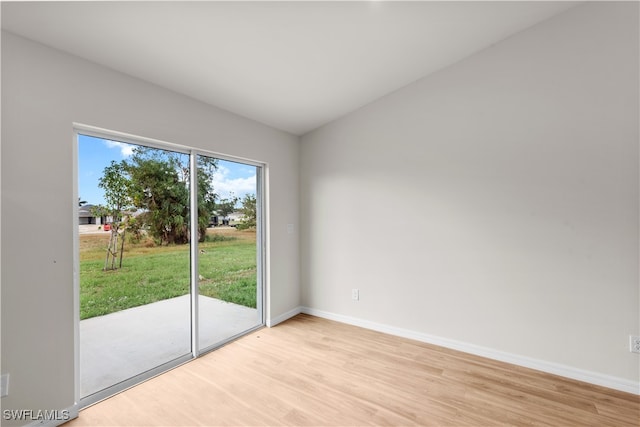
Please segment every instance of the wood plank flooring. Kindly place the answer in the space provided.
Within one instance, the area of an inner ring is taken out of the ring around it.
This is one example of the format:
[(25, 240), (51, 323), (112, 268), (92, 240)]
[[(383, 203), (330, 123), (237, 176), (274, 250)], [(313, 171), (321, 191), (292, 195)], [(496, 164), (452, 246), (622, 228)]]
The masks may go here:
[(79, 418), (68, 423), (66, 427), (93, 426), (285, 426), (352, 426), (359, 425), (486, 426), (505, 425), (528, 426), (640, 426), (640, 397), (563, 378), (443, 348), (306, 315), (299, 315), (271, 329), (261, 329), (211, 353), (81, 411)]

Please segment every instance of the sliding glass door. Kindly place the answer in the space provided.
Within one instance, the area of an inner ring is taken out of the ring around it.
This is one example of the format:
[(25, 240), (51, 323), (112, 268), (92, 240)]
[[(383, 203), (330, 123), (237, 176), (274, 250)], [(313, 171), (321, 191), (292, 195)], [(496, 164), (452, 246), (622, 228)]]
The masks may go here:
[(93, 131), (77, 133), (78, 152), (77, 263), (79, 398), (84, 406), (107, 396), (220, 345), (263, 324), (262, 287), (261, 167), (200, 154), (188, 148), (139, 143), (135, 139), (115, 138)]

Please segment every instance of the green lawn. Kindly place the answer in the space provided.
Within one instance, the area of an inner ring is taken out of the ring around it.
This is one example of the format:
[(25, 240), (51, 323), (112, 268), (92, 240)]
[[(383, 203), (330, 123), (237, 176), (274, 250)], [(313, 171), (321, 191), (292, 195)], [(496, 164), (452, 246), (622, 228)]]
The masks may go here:
[[(185, 245), (155, 247), (148, 241), (134, 245), (126, 243), (122, 268), (114, 271), (102, 271), (109, 232), (98, 235), (80, 235), (80, 318), (84, 319), (187, 294), (189, 290), (189, 246)], [(211, 230), (208, 241), (199, 245), (199, 256), (200, 294), (255, 308), (256, 304), (256, 249), (255, 232), (247, 231), (241, 232), (232, 228)]]

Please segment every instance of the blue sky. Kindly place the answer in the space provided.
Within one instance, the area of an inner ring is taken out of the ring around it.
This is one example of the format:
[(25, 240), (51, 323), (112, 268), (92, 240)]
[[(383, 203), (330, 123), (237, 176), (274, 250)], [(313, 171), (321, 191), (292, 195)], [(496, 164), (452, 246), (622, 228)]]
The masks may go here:
[[(78, 185), (79, 197), (90, 204), (96, 205), (104, 203), (103, 190), (97, 186), (104, 169), (113, 160), (118, 162), (127, 158), (132, 154), (133, 145), (83, 135), (79, 135), (78, 142)], [(256, 168), (252, 166), (223, 160), (218, 160), (218, 169), (214, 174), (212, 181), (216, 193), (223, 199), (234, 195), (241, 198), (246, 194), (256, 194)]]

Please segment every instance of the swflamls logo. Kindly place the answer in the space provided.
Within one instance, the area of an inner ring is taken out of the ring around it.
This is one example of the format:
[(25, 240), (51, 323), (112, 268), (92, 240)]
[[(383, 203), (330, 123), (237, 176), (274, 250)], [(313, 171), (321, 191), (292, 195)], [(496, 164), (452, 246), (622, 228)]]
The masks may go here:
[(66, 421), (70, 420), (70, 415), (69, 410), (27, 410), (23, 409), (15, 410), (6, 409), (2, 412), (4, 420), (36, 421)]

